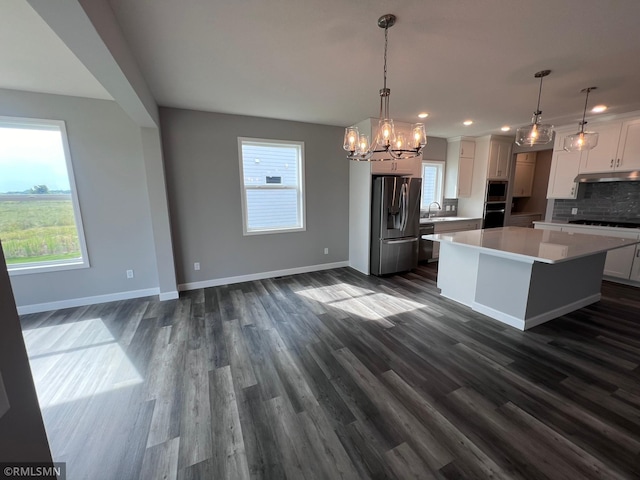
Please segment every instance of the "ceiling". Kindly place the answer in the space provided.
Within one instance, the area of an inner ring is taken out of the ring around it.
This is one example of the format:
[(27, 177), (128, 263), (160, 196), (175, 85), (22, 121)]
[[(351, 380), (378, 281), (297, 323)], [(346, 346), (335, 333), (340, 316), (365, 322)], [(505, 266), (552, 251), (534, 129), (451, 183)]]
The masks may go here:
[[(536, 105), (539, 83), (533, 73), (547, 68), (553, 71), (544, 81), (541, 105), (544, 121), (559, 125), (579, 122), (584, 104), (583, 87), (598, 86), (590, 97), (590, 104), (603, 103), (610, 107), (604, 115), (640, 110), (640, 37), (637, 24), (640, 13), (638, 0), (526, 0), (460, 0), (438, 1), (412, 0), (244, 0), (238, 1), (206, 0), (109, 0), (125, 37), (159, 105), (344, 126), (378, 115), (378, 90), (382, 87), (384, 31), (376, 25), (380, 14), (395, 13), (398, 22), (389, 30), (388, 85), (391, 89), (391, 116), (397, 121), (415, 122), (419, 111), (430, 113), (425, 122), (428, 135), (445, 137), (499, 133), (501, 125), (519, 126), (528, 123)], [(10, 42), (21, 45), (6, 64), (7, 48), (0, 48), (0, 61), (16, 70), (9, 87), (3, 77), (0, 87), (36, 90), (33, 75), (20, 75), (20, 69), (36, 65), (48, 73), (40, 77), (44, 91), (63, 93), (65, 85), (77, 95), (105, 98), (88, 71), (77, 75), (68, 63), (53, 63), (51, 49), (61, 56), (59, 42)], [(20, 0), (5, 0), (12, 8), (11, 14), (18, 15)], [(464, 128), (462, 121), (473, 118), (475, 124)], [(2, 21), (18, 30), (13, 21)]]

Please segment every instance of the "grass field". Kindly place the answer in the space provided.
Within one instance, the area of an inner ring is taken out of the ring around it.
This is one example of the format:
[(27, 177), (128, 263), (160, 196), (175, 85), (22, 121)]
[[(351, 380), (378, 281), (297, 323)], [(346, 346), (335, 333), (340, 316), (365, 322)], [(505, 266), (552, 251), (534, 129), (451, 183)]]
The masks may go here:
[(6, 259), (8, 264), (26, 263), (77, 258), (81, 257), (71, 198), (40, 199), (32, 197), (27, 199), (15, 200), (7, 200), (7, 196), (3, 196), (0, 200), (0, 237)]

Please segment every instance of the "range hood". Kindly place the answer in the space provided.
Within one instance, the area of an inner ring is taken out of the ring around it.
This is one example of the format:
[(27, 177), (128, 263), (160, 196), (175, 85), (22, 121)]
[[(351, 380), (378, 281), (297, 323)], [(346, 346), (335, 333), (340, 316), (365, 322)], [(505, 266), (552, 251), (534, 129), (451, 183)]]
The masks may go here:
[(593, 173), (585, 173), (577, 175), (574, 181), (580, 183), (612, 182), (627, 181), (640, 181), (640, 169), (635, 171), (619, 172), (609, 171), (611, 172)]

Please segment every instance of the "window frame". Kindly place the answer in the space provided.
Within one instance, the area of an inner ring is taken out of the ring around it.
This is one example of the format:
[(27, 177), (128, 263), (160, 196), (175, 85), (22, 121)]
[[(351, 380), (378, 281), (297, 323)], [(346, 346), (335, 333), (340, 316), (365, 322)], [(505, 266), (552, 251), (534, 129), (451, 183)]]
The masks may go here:
[(437, 166), (439, 170), (437, 182), (440, 185), (436, 185), (436, 191), (439, 197), (435, 200), (442, 206), (444, 200), (445, 170), (446, 163), (444, 161), (434, 160), (423, 160), (421, 163), (421, 176), (423, 182), (421, 192), (421, 210), (426, 211), (428, 208), (428, 204), (424, 204), (424, 197), (422, 194), (424, 191), (424, 181), (425, 177), (424, 174), (424, 170), (425, 166)]
[(90, 268), (90, 264), (79, 200), (76, 185), (72, 160), (69, 147), (66, 123), (62, 120), (45, 119), (5, 116), (0, 116), (0, 127), (37, 127), (49, 130), (59, 130), (69, 183), (75, 223), (81, 255), (81, 259), (54, 260), (38, 262), (15, 264), (6, 264), (9, 276), (70, 270), (85, 268)]
[[(240, 180), (241, 200), (243, 219), (243, 236), (247, 236), (268, 234), (287, 233), (306, 231), (305, 172), (305, 159), (304, 142), (300, 141), (281, 140), (246, 137), (238, 137), (238, 151), (240, 174)], [(244, 143), (265, 146), (284, 146), (289, 147), (294, 146), (298, 148), (298, 174), (297, 185), (295, 188), (278, 184), (253, 185), (247, 186), (244, 180), (243, 148)], [(248, 229), (248, 222), (247, 196), (247, 190), (297, 190), (297, 206), (300, 218), (300, 225), (291, 227), (285, 227), (257, 229)]]

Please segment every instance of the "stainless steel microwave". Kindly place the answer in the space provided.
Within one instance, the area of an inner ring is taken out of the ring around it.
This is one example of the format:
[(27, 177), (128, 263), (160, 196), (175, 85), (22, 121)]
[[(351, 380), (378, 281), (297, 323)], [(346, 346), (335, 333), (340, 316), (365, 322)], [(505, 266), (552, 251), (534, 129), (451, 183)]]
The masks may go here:
[(507, 193), (508, 181), (489, 180), (487, 183), (486, 198), (486, 202), (506, 202)]

